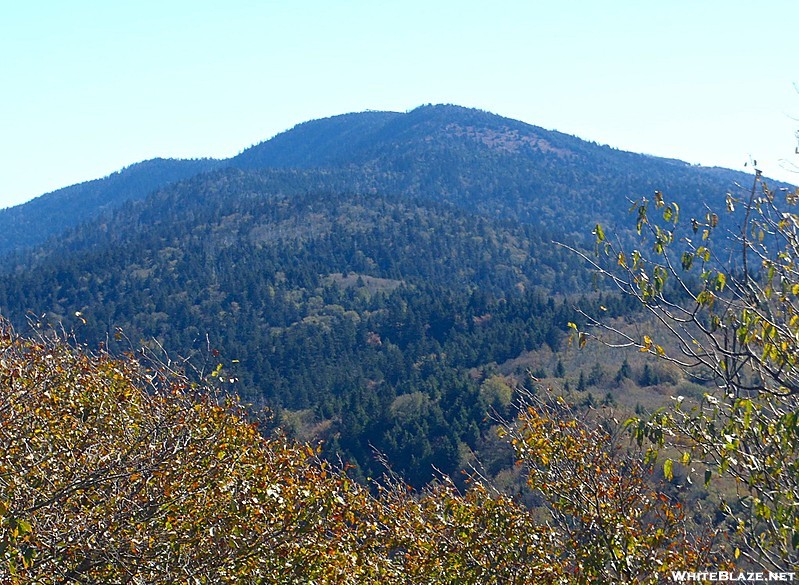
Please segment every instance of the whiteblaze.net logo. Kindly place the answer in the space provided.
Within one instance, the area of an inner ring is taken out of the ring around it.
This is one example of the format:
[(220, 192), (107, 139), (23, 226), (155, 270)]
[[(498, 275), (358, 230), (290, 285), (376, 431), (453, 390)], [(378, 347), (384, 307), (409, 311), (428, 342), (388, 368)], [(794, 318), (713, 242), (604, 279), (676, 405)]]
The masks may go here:
[(791, 582), (795, 581), (795, 572), (771, 572), (719, 571), (703, 571), (699, 572), (685, 571), (672, 571), (670, 577), (672, 582), (692, 582), (705, 583), (709, 582), (730, 583), (782, 582)]

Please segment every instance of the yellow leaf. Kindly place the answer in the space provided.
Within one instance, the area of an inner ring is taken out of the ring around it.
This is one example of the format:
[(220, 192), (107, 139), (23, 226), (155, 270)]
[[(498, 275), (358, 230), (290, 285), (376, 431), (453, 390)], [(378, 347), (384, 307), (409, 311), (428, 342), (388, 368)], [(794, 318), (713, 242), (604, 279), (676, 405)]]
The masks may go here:
[(665, 459), (663, 467), (664, 475), (668, 481), (672, 481), (674, 476), (673, 475), (673, 461), (670, 459)]

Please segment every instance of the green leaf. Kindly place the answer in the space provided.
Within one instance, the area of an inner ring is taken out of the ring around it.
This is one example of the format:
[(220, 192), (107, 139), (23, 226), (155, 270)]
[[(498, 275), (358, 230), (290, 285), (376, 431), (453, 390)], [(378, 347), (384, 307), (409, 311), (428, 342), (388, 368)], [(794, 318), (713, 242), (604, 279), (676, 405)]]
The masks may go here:
[(604, 241), (605, 237), (604, 232), (600, 224), (596, 224), (594, 231), (594, 233), (596, 237), (597, 242), (601, 242)]
[(665, 459), (663, 467), (664, 475), (668, 481), (672, 481), (674, 476), (673, 475), (673, 461), (670, 459)]

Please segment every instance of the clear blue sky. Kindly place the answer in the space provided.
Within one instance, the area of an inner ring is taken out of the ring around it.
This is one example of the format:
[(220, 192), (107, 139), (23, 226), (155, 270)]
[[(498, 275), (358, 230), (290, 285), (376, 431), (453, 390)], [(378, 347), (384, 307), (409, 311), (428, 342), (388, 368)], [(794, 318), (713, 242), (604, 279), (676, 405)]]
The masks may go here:
[(769, 174), (799, 183), (799, 175), (781, 169), (780, 159), (797, 164), (795, 131), (799, 128), (799, 58), (799, 2), (792, 0), (746, 2), (734, 0), (602, 1), (398, 1), (140, 0), (132, 3), (113, 0), (30, 0), (5, 3), (0, 23), (0, 206), (12, 205), (57, 188), (105, 175), (126, 165), (153, 157), (227, 157), (305, 120), (367, 109), (405, 111), (425, 103), (452, 103), (479, 108), (627, 150), (680, 158), (692, 163), (740, 168), (751, 154)]

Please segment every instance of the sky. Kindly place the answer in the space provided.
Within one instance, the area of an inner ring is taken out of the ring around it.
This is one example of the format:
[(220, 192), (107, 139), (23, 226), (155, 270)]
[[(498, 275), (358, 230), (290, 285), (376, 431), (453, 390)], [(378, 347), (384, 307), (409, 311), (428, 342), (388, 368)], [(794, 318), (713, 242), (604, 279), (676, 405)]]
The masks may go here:
[(3, 5), (0, 36), (0, 207), (15, 205), (55, 189), (110, 174), (130, 164), (156, 157), (225, 158), (307, 120), (369, 109), (407, 111), (426, 103), (448, 103), (477, 108), (621, 149), (738, 169), (753, 159), (767, 175), (798, 184), (799, 74), (799, 1), (673, 0), (456, 1), (312, 0), (99, 0), (10, 0)]

